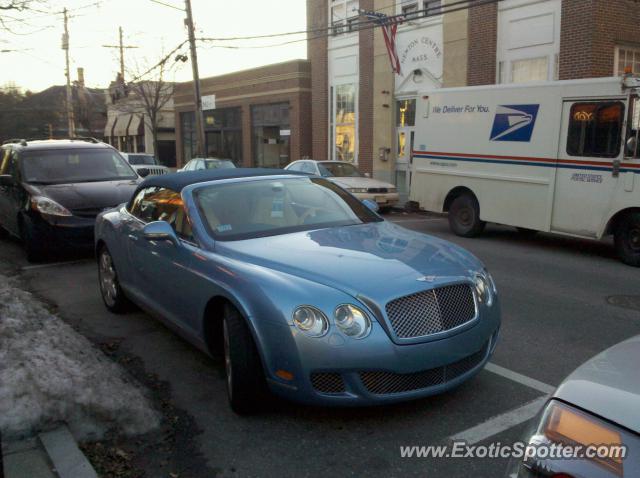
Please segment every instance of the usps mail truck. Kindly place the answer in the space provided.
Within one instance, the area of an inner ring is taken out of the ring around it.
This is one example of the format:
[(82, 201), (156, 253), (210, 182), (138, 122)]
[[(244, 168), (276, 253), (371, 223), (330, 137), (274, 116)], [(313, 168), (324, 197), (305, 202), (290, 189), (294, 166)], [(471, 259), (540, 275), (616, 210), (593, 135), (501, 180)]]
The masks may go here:
[(410, 199), (423, 210), (448, 213), (450, 228), (458, 235), (469, 237), (480, 234), (488, 221), (517, 227), (523, 234), (544, 231), (579, 237), (599, 239), (608, 234), (614, 234), (617, 252), (625, 263), (640, 267), (640, 154), (639, 141), (640, 105), (638, 98), (640, 79), (631, 77), (594, 79), (442, 89), (422, 93), (417, 105), (416, 131), (412, 158)]

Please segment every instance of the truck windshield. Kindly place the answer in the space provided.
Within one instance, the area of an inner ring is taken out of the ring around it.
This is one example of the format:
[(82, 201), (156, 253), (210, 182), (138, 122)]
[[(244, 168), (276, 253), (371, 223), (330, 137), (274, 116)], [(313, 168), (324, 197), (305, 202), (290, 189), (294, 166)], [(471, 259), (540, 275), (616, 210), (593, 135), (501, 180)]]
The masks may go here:
[(129, 165), (117, 152), (106, 148), (102, 149), (36, 150), (21, 153), (22, 175), (25, 182), (29, 183), (50, 184), (92, 182), (115, 180), (137, 179), (137, 175)]

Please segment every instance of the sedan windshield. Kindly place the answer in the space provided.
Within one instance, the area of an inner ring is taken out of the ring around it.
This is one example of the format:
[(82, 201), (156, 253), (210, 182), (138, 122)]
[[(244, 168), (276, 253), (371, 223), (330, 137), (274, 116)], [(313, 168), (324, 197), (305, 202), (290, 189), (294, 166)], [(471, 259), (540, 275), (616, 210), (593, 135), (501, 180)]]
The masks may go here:
[(205, 160), (205, 165), (206, 169), (222, 169), (235, 168), (235, 166), (233, 162), (229, 160)]
[(338, 162), (324, 162), (318, 164), (320, 171), (322, 176), (329, 177), (333, 176), (336, 177), (363, 177), (363, 176), (354, 165), (348, 163)]
[(92, 182), (115, 180), (136, 179), (137, 175), (125, 160), (116, 151), (106, 149), (35, 150), (22, 153), (22, 170), (23, 180), (28, 183), (37, 183), (46, 184)]
[(132, 165), (157, 165), (154, 157), (150, 155), (130, 154), (128, 156), (129, 163)]
[(380, 217), (368, 209), (365, 205), (336, 185), (323, 178), (263, 179), (206, 186), (196, 190), (194, 196), (202, 218), (210, 234), (217, 240), (238, 240), (269, 236), (321, 228), (352, 225), (382, 221)]

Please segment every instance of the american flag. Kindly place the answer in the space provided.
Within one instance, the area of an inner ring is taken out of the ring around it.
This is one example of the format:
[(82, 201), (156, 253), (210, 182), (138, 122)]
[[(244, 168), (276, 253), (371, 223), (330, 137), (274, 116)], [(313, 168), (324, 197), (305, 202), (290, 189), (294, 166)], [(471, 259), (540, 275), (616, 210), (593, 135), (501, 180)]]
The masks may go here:
[(393, 72), (399, 75), (401, 74), (401, 67), (398, 55), (397, 53), (396, 40), (398, 25), (402, 20), (397, 17), (390, 18), (385, 14), (379, 12), (369, 11), (361, 11), (361, 14), (372, 20), (381, 27)]

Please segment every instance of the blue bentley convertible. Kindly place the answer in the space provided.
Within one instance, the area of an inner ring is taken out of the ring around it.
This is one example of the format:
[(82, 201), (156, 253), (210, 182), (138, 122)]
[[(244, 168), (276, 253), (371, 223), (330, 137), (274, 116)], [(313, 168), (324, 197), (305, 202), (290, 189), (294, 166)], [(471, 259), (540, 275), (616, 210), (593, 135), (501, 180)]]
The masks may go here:
[(378, 404), (418, 398), (448, 390), (470, 378), (482, 368), (494, 350), (500, 325), (500, 309), (493, 280), (480, 261), (457, 245), (394, 225), (376, 214), (374, 204), (365, 204), (327, 179), (277, 170), (228, 169), (153, 176), (141, 183), (129, 203), (100, 215), (95, 226), (100, 288), (106, 308), (114, 312), (125, 311), (128, 300), (136, 303), (207, 353), (224, 355), (229, 401), (238, 414), (255, 410), (268, 390), (284, 397), (315, 404), (344, 405)]

